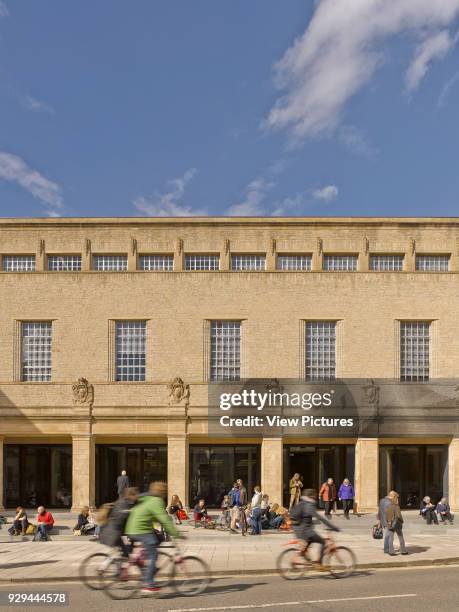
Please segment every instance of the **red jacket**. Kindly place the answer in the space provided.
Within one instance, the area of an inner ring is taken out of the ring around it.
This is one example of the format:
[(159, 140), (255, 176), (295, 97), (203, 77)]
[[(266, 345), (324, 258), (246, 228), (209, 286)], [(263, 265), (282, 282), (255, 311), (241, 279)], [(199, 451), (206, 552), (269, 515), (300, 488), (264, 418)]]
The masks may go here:
[(37, 522), (40, 523), (44, 523), (50, 526), (54, 526), (54, 519), (51, 513), (47, 511), (43, 514), (38, 514), (37, 517)]
[[(331, 484), (331, 491), (330, 491), (328, 483), (324, 482), (326, 483), (323, 483), (320, 490), (319, 495), (323, 500), (324, 501), (330, 502), (335, 500), (336, 498), (336, 488), (335, 484)], [(330, 495), (331, 492), (331, 497)]]

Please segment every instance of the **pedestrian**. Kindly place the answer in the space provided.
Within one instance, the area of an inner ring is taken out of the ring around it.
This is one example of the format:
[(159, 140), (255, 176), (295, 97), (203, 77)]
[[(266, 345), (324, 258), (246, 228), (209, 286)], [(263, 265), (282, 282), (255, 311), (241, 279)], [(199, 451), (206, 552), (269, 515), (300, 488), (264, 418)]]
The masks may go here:
[(303, 482), (301, 481), (301, 477), (299, 473), (295, 473), (289, 482), (290, 498), (289, 511), (295, 504), (299, 503), (303, 486)]
[(175, 523), (180, 526), (182, 523), (180, 516), (181, 512), (179, 511), (183, 510), (183, 505), (178, 495), (172, 494), (171, 501), (168, 510), (169, 514), (174, 517)]
[(345, 518), (349, 521), (349, 510), (353, 507), (354, 491), (353, 487), (348, 478), (345, 478), (340, 486), (338, 493), (338, 497), (342, 504)]
[(386, 496), (379, 501), (378, 510), (378, 514), (377, 516), (379, 523), (383, 529), (383, 550), (385, 554), (389, 554), (389, 532), (386, 519), (386, 510), (387, 506), (391, 503), (390, 494), (396, 492), (390, 491), (387, 496)]
[(336, 487), (332, 478), (328, 478), (326, 482), (323, 483), (320, 489), (319, 496), (324, 503), (325, 515), (329, 517), (331, 516), (331, 511), (333, 508), (337, 497), (336, 492)]
[(400, 508), (398, 495), (395, 491), (391, 491), (388, 496), (390, 502), (386, 505), (385, 512), (385, 517), (387, 526), (389, 533), (388, 541), (389, 547), (388, 553), (391, 557), (395, 555), (394, 548), (394, 534), (397, 534), (400, 546), (400, 551), (402, 555), (408, 555), (403, 534), (403, 519)]
[(16, 508), (16, 513), (13, 522), (12, 526), (7, 530), (11, 535), (25, 535), (27, 531), (27, 528), (29, 524), (26, 513), (23, 508), (20, 506)]
[(251, 535), (261, 535), (262, 525), (261, 519), (262, 515), (262, 496), (261, 487), (258, 485), (254, 487), (254, 493), (251, 501), (252, 515), (252, 531)]
[(230, 533), (237, 533), (237, 524), (240, 519), (240, 515), (243, 508), (247, 503), (247, 491), (243, 484), (242, 479), (237, 479), (232, 489), (229, 494), (232, 500), (231, 511), (231, 516)]
[(453, 522), (453, 516), (451, 513), (450, 506), (446, 497), (442, 497), (438, 503), (436, 507), (436, 512), (440, 518), (441, 522), (449, 521), (452, 526)]
[(230, 523), (230, 516), (229, 497), (228, 495), (224, 495), (220, 508), (221, 508), (221, 514), (219, 520), (219, 525), (223, 528), (228, 528)]
[(120, 500), (123, 496), (124, 490), (128, 488), (130, 486), (129, 483), (129, 479), (127, 475), (126, 470), (122, 470), (120, 475), (117, 478), (116, 485), (118, 497)]
[(39, 540), (44, 541), (48, 540), (48, 535), (52, 528), (54, 524), (54, 519), (51, 513), (47, 511), (43, 506), (39, 506), (37, 510), (37, 531), (34, 540)]
[(430, 496), (425, 496), (422, 501), (420, 508), (420, 512), (423, 517), (428, 525), (432, 524), (432, 522), (438, 525), (438, 520), (434, 504), (432, 504)]

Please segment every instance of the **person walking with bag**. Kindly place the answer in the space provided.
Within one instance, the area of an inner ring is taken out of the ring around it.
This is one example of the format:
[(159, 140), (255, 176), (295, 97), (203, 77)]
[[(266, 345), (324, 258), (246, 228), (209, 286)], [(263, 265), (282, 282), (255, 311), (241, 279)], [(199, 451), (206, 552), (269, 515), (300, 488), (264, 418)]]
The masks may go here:
[(342, 504), (345, 518), (349, 521), (349, 513), (351, 508), (353, 507), (354, 491), (353, 487), (348, 478), (345, 478), (340, 486), (338, 493), (338, 497)]
[(388, 541), (389, 549), (388, 553), (391, 557), (395, 555), (394, 548), (394, 534), (397, 534), (400, 545), (400, 551), (402, 555), (408, 555), (403, 534), (403, 519), (399, 504), (399, 496), (395, 491), (391, 491), (388, 496), (390, 503), (386, 506), (385, 513), (386, 522), (389, 532)]

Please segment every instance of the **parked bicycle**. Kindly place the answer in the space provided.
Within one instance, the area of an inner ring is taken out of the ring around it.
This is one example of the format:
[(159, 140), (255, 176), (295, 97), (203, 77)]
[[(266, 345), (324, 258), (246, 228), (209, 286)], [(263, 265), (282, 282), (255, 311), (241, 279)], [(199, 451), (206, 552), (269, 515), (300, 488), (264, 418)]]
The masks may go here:
[[(277, 568), (281, 576), (285, 579), (290, 580), (294, 580), (318, 569), (317, 561), (310, 558), (310, 548), (309, 544), (303, 552), (299, 546), (300, 540), (291, 540), (285, 546), (290, 547), (280, 553), (277, 562)], [(344, 578), (348, 577), (355, 571), (356, 563), (356, 557), (352, 550), (347, 547), (341, 546), (337, 546), (333, 538), (329, 535), (326, 539), (326, 545), (323, 560), (323, 566), (334, 578)], [(299, 561), (300, 556), (303, 560)]]

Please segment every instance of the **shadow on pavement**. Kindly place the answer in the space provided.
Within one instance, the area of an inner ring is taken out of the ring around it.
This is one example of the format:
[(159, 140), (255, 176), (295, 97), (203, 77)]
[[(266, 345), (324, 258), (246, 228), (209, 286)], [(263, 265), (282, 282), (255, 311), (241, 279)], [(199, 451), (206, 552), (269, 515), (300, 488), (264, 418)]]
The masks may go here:
[(38, 566), (40, 565), (56, 563), (59, 561), (57, 560), (42, 560), (44, 561), (28, 562), (16, 563), (12, 563), (4, 564), (0, 565), (0, 569), (12, 569), (22, 567)]
[[(240, 592), (256, 586), (260, 586), (267, 585), (267, 582), (255, 582), (253, 583), (243, 583), (215, 586), (214, 587), (212, 583), (199, 597), (204, 597), (212, 595), (216, 595), (234, 592)], [(160, 596), (164, 600), (169, 599), (176, 599), (181, 596), (174, 591)]]
[(430, 548), (431, 547), (423, 546), (416, 546), (418, 545), (412, 546), (408, 545), (407, 548), (408, 552), (411, 554), (416, 554), (428, 551)]

